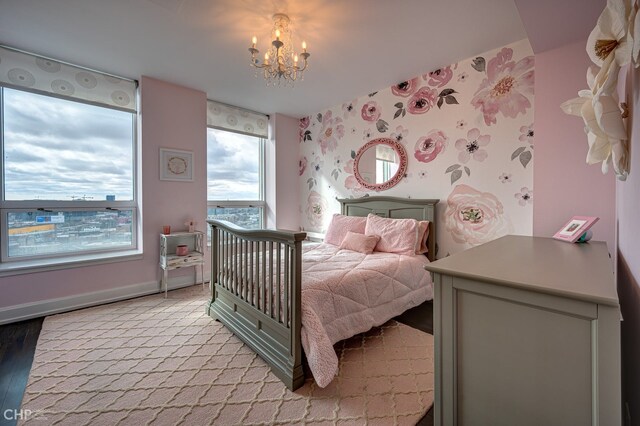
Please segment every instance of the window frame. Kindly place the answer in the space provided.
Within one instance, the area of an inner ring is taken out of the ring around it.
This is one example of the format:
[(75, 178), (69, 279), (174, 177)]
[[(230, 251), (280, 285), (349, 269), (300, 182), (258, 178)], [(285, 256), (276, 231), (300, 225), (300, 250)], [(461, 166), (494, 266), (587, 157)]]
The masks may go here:
[[(206, 216), (208, 220), (208, 210), (211, 208), (260, 208), (260, 228), (264, 230), (266, 222), (266, 203), (265, 199), (266, 187), (265, 183), (266, 179), (265, 167), (266, 149), (266, 138), (256, 136), (252, 136), (237, 132), (235, 132), (225, 129), (221, 129), (207, 126), (207, 130), (211, 129), (219, 131), (238, 134), (259, 139), (259, 200), (209, 200), (207, 191), (207, 209)], [(208, 157), (207, 159), (207, 172), (209, 167)], [(209, 236), (208, 241), (208, 246), (211, 242)], [(207, 173), (207, 188), (209, 182)], [(209, 141), (207, 136), (207, 150)]]
[[(0, 85), (0, 176), (2, 180), (0, 187), (0, 271), (23, 270), (25, 265), (29, 265), (23, 273), (33, 272), (32, 269), (42, 267), (57, 269), (62, 265), (66, 267), (82, 266), (86, 263), (94, 263), (102, 258), (110, 262), (117, 256), (128, 257), (142, 253), (142, 220), (139, 202), (140, 180), (138, 122), (138, 112), (131, 112), (132, 140), (131, 150), (132, 156), (132, 200), (119, 200), (115, 201), (99, 200), (5, 200), (5, 159), (4, 116), (5, 103), (4, 88), (52, 98), (60, 98), (44, 93)], [(132, 242), (131, 246), (108, 249), (89, 250), (55, 253), (31, 256), (9, 257), (9, 243), (7, 217), (9, 213), (38, 210), (38, 209), (60, 211), (95, 211), (132, 210)], [(121, 110), (110, 106), (63, 97), (64, 100), (106, 109)], [(139, 87), (136, 98), (137, 102), (136, 111), (139, 111)]]

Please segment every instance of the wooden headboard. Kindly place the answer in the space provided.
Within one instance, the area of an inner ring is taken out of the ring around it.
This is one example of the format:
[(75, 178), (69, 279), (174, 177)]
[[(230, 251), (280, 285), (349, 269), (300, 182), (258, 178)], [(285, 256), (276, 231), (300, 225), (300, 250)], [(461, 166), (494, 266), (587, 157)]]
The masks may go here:
[(437, 199), (413, 199), (384, 196), (372, 196), (353, 199), (337, 199), (341, 204), (341, 214), (351, 216), (366, 216), (370, 213), (383, 217), (396, 219), (405, 218), (410, 218), (418, 220), (427, 220), (430, 222), (429, 229), (429, 234), (427, 243), (428, 251), (427, 256), (430, 261), (435, 260), (436, 245), (436, 234), (435, 227), (436, 216), (435, 207), (439, 200)]

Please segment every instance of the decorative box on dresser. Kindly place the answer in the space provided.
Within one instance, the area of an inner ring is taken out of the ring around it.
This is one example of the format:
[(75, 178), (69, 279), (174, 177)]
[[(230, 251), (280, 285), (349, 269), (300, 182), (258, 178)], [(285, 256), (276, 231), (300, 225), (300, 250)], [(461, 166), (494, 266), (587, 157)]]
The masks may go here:
[(547, 238), (507, 236), (432, 263), (425, 268), (434, 273), (435, 395), (434, 412), (436, 425), (621, 425), (620, 313), (611, 260), (605, 242), (572, 244)]
[[(194, 282), (197, 278), (197, 267), (200, 266), (202, 284), (204, 289), (204, 233), (199, 231), (192, 232), (177, 232), (169, 234), (160, 234), (160, 256), (159, 265), (162, 271), (162, 276), (160, 285), (164, 290), (166, 299), (168, 287), (168, 271), (188, 267), (194, 267)], [(177, 249), (178, 245), (187, 245), (187, 254), (181, 255), (177, 254)]]

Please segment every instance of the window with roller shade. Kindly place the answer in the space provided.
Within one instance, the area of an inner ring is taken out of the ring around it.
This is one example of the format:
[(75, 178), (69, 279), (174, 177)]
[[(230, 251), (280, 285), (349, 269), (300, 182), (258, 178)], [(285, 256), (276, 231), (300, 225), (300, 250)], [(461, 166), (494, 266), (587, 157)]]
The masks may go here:
[(207, 144), (207, 175), (208, 219), (225, 220), (248, 229), (255, 229), (264, 227), (265, 204), (264, 197), (264, 145), (267, 134), (268, 116), (218, 103), (209, 100), (207, 111), (208, 115)]
[(30, 261), (58, 259), (63, 262), (71, 256), (75, 259), (87, 255), (94, 259), (106, 254), (131, 251), (138, 247), (138, 209), (136, 189), (136, 82), (0, 46), (0, 132), (3, 154), (1, 163), (2, 183), (0, 245), (3, 263)]

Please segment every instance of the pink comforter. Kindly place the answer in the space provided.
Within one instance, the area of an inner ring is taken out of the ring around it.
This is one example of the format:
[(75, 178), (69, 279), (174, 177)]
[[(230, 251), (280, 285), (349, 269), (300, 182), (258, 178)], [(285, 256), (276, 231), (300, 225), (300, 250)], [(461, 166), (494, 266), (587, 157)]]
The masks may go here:
[(303, 258), (301, 338), (309, 366), (318, 385), (325, 388), (333, 379), (338, 371), (338, 360), (333, 345), (339, 341), (368, 330), (433, 297), (433, 285), (429, 274), (423, 267), (429, 261), (424, 255), (411, 256), (377, 252), (367, 255), (355, 251), (343, 250), (329, 244), (311, 243), (303, 245)]

